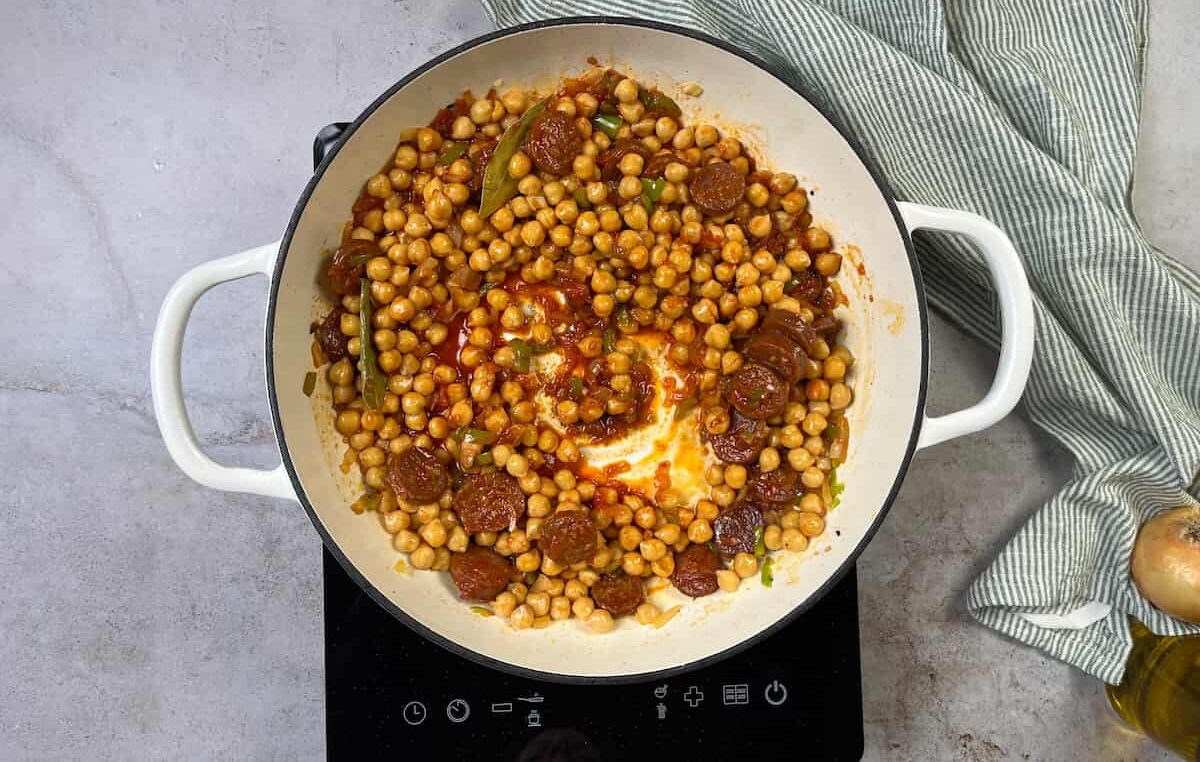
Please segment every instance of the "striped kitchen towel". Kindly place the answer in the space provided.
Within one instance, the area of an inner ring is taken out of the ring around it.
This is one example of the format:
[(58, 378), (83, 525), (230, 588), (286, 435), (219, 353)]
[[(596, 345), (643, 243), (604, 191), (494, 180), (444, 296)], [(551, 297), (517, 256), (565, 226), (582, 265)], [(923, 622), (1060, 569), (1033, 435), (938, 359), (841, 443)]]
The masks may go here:
[[(1024, 404), (1031, 419), (1075, 455), (1072, 481), (1033, 515), (968, 592), (968, 608), (981, 622), (1112, 683), (1120, 680), (1131, 642), (1126, 616), (1131, 613), (1158, 633), (1200, 632), (1162, 614), (1140, 597), (1127, 570), (1137, 526), (1159, 509), (1197, 502), (1188, 492), (1200, 468), (1200, 279), (1145, 241), (1129, 207), (1147, 14), (1144, 0), (1080, 0), (1066, 4), (1037, 0), (706, 0), (482, 0), (499, 27), (570, 15), (626, 15), (673, 23), (723, 38), (775, 65), (859, 140), (901, 199), (974, 211), (1005, 228), (1022, 256), (1035, 292), (1037, 350)], [(930, 302), (957, 325), (993, 346), (999, 345), (999, 319), (984, 268), (961, 239), (921, 234), (916, 245)]]

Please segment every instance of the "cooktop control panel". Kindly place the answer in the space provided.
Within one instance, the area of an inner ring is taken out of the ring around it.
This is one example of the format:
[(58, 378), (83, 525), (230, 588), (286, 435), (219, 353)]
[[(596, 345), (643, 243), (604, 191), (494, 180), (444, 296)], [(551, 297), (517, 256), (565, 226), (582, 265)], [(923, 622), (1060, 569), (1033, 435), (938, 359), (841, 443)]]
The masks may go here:
[(525, 679), (476, 664), (422, 638), (388, 614), (356, 586), (329, 554), (325, 554), (327, 729), (330, 759), (364, 759), (627, 760), (659, 753), (682, 759), (747, 758), (754, 754), (783, 753), (789, 758), (836, 761), (861, 759), (863, 747), (862, 704), (855, 574), (851, 572), (806, 614), (737, 655), (686, 674), (627, 685), (564, 684)]

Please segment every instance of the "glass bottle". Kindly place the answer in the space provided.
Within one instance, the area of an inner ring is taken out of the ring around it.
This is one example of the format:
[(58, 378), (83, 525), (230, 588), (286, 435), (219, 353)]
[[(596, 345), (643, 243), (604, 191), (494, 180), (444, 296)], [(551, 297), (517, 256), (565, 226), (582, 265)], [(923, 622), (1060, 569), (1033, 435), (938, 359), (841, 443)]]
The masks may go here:
[(1200, 636), (1157, 636), (1138, 621), (1131, 620), (1133, 646), (1121, 684), (1107, 686), (1106, 691), (1111, 704), (1120, 715), (1135, 727), (1190, 762), (1200, 762)]

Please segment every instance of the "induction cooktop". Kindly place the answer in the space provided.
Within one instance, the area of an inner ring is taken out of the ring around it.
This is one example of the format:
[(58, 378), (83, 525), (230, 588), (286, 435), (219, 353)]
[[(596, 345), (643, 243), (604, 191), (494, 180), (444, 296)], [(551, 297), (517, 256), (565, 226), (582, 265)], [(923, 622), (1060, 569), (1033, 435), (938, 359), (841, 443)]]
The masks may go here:
[(831, 762), (862, 758), (863, 730), (856, 577), (852, 569), (819, 603), (780, 631), (732, 657), (681, 676), (624, 685), (561, 684), (518, 677), (477, 664), (428, 641), (391, 616), (355, 584), (327, 551), (325, 555), (326, 726), (329, 759), (514, 760), (629, 760), (646, 758), (698, 760), (750, 759), (766, 754)]

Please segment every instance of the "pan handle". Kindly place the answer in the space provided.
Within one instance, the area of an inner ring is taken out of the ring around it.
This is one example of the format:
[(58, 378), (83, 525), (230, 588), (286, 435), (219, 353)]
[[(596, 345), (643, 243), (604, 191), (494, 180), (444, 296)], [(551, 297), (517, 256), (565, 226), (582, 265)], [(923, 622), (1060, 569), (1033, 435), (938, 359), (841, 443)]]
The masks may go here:
[(1036, 326), (1030, 287), (1020, 259), (1011, 241), (1003, 231), (987, 219), (969, 212), (901, 202), (898, 206), (909, 232), (923, 228), (967, 235), (977, 244), (989, 269), (1000, 307), (1002, 328), (1000, 355), (995, 378), (986, 396), (974, 406), (942, 416), (924, 418), (918, 443), (920, 449), (987, 428), (1005, 417), (1016, 405), (1024, 391), (1031, 367)]
[(192, 309), (201, 295), (215, 285), (256, 274), (271, 276), (280, 242), (272, 243), (199, 265), (183, 275), (170, 290), (164, 300), (156, 323), (151, 352), (151, 385), (155, 415), (166, 446), (175, 463), (193, 480), (212, 488), (296, 500), (296, 494), (283, 465), (267, 470), (221, 466), (204, 453), (189, 421), (182, 391), (180, 362), (185, 331)]

